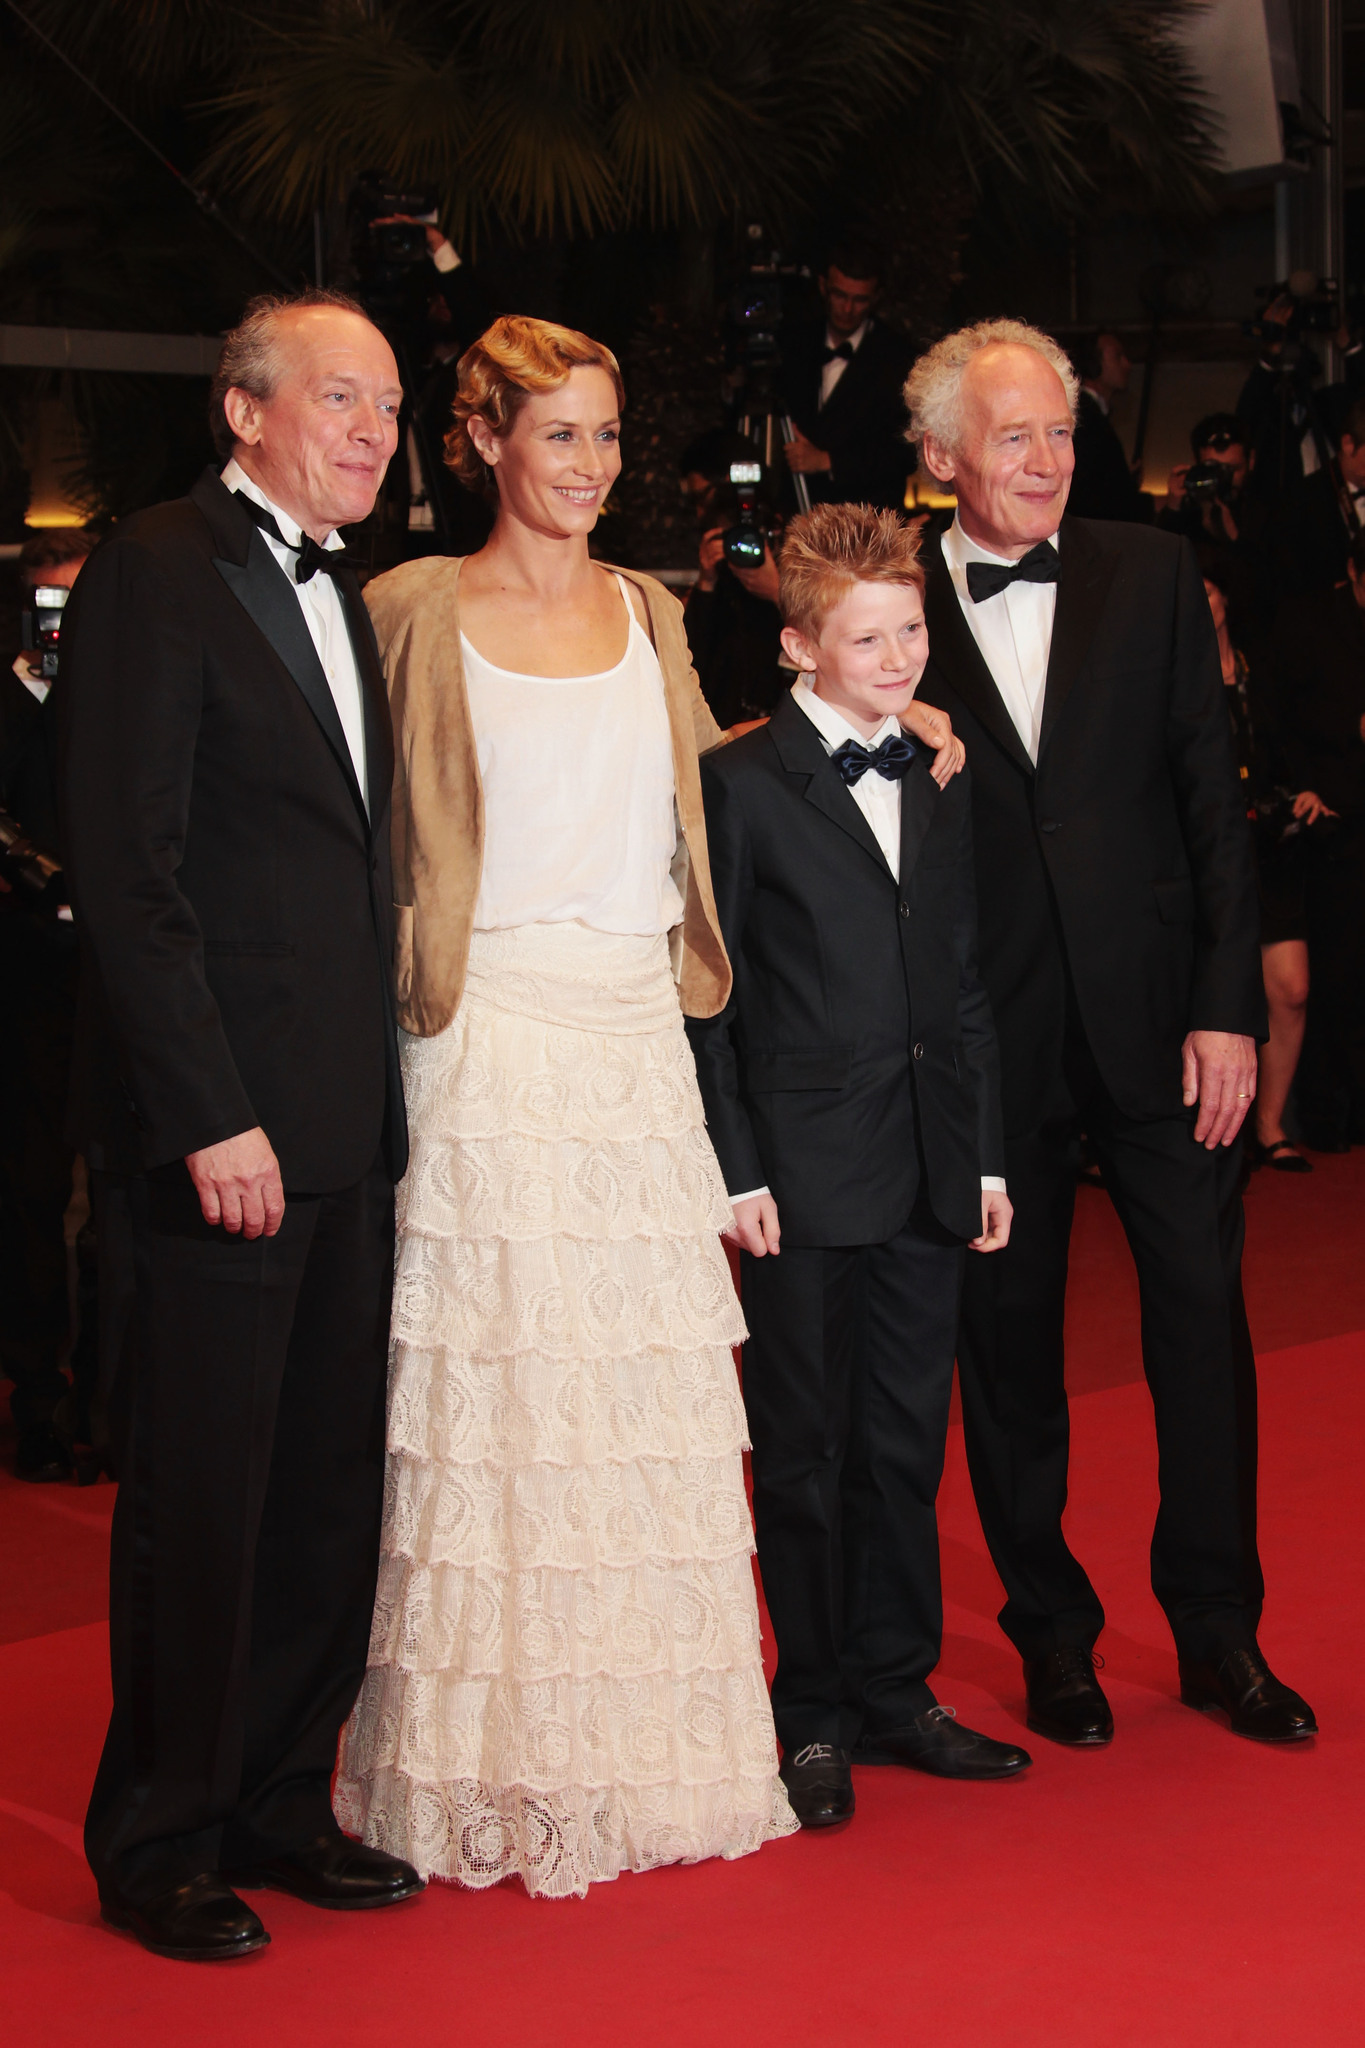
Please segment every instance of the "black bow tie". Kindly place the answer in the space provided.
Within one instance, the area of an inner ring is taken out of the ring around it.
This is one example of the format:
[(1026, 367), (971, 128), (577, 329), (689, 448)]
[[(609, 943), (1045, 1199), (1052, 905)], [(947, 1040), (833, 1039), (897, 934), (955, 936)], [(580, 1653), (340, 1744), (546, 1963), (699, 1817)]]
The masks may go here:
[(256, 525), (281, 545), (296, 553), (299, 559), (294, 566), (294, 579), (297, 586), (306, 583), (319, 571), (333, 576), (356, 567), (356, 558), (345, 550), (328, 550), (304, 533), (299, 543), (289, 543), (284, 537), (272, 513), (241, 492), (237, 492), (238, 501)]
[(822, 355), (822, 365), (826, 365), (835, 360), (851, 361), (854, 351), (850, 343), (846, 341), (837, 345), (827, 345), (824, 349)]
[(876, 749), (870, 749), (852, 740), (846, 741), (835, 750), (830, 757), (839, 774), (850, 787), (856, 784), (867, 771), (874, 770), (889, 780), (898, 780), (904, 777), (917, 752), (916, 745), (902, 734), (889, 734)]
[(1036, 545), (1015, 564), (988, 562), (968, 562), (966, 569), (968, 591), (973, 602), (980, 603), (996, 595), (1016, 582), (1045, 583), (1058, 581), (1060, 570), (1058, 552), (1049, 542), (1045, 541)]

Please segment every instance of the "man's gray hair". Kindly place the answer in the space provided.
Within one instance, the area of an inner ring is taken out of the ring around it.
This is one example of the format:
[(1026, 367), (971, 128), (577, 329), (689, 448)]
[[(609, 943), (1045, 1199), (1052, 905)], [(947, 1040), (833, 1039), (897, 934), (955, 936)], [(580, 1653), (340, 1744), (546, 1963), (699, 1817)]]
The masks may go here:
[(968, 364), (984, 348), (1004, 344), (1032, 349), (1059, 374), (1074, 422), (1080, 383), (1070, 360), (1055, 339), (1038, 328), (1018, 320), (1003, 318), (979, 322), (945, 336), (916, 361), (904, 386), (904, 400), (911, 419), (905, 438), (919, 444), (928, 433), (951, 454), (960, 447), (962, 428), (961, 386)]
[(278, 333), (280, 316), (297, 308), (326, 307), (353, 313), (369, 321), (370, 316), (358, 301), (340, 292), (321, 288), (311, 288), (295, 295), (267, 294), (249, 300), (240, 322), (225, 335), (222, 350), (211, 382), (209, 404), (209, 424), (216, 450), (223, 459), (231, 456), (235, 439), (225, 417), (224, 400), (228, 390), (236, 387), (265, 402), (273, 395), (280, 376)]

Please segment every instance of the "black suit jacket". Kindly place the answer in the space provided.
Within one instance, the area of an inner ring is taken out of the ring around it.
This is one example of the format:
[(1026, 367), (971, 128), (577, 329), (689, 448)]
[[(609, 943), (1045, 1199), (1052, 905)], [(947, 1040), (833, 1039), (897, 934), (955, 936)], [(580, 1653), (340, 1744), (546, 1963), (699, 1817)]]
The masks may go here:
[(787, 693), (767, 725), (705, 756), (701, 765), (711, 870), (721, 927), (735, 976), (731, 1000), (715, 1018), (688, 1021), (708, 1127), (730, 1193), (768, 1185), (776, 1200), (785, 1240), (810, 1246), (883, 1243), (903, 1225), (917, 1197), (921, 1153), (933, 1212), (947, 1229), (964, 1238), (980, 1234), (982, 1175), (1003, 1173), (996, 1036), (978, 972), (968, 776), (939, 791), (921, 751), (902, 783), (901, 881), (898, 886), (862, 813), (805, 715)]
[(369, 1171), (381, 1146), (396, 1178), (407, 1160), (390, 975), (392, 951), (389, 813), (393, 747), (382, 669), (355, 577), (340, 582), (363, 685), (369, 795), (368, 816), (329, 688), (292, 585), (246, 512), (210, 469), (188, 496), (124, 520), (85, 566), (66, 615), (60, 695), (64, 843), (83, 958), (73, 1135), (96, 1165), (127, 1172), (153, 1168), (259, 1124), (276, 1150), (287, 1192), (324, 1193), (354, 1184)]
[(1365, 816), (1365, 743), (1361, 736), (1361, 721), (1365, 714), (1365, 618), (1349, 585), (1305, 596), (1282, 607), (1276, 631), (1276, 668), (1281, 681), (1281, 706), (1287, 755), (1295, 788), (1312, 788), (1339, 816), (1355, 818)]
[(1074, 439), (1075, 469), (1067, 502), (1074, 516), (1117, 521), (1141, 521), (1147, 516), (1143, 498), (1113, 423), (1091, 393), (1083, 389), (1079, 397)]
[(1346, 577), (1350, 544), (1360, 529), (1358, 516), (1350, 525), (1343, 511), (1334, 464), (1290, 485), (1277, 503), (1270, 522), (1271, 567), (1279, 597), (1292, 598), (1315, 592), (1329, 592)]
[(826, 323), (795, 327), (782, 336), (784, 405), (808, 439), (831, 455), (832, 471), (806, 477), (814, 502), (864, 503), (881, 508), (901, 509), (912, 458), (904, 434), (908, 421), (902, 391), (912, 360), (912, 348), (901, 336), (873, 320), (822, 410), (819, 402)]
[(1266, 1037), (1253, 847), (1232, 764), (1229, 722), (1208, 602), (1189, 543), (1153, 529), (1066, 518), (1059, 535), (1061, 570), (1036, 771), (965, 620), (936, 539), (929, 554), (926, 606), (931, 655), (919, 695), (949, 711), (971, 762), (981, 968), (1000, 1036), (1006, 1132), (1034, 1129), (1051, 1095), (1068, 1017), (1067, 976), (1099, 1074), (1124, 1114), (1153, 1118), (1181, 1112), (1181, 1042), (1192, 1028)]

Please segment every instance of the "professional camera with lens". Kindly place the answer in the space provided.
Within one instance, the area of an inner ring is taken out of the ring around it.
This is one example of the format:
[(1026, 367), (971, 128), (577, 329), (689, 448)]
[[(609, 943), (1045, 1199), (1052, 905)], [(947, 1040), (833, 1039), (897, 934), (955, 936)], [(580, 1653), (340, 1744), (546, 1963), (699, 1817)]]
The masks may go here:
[[(1331, 335), (1340, 328), (1342, 317), (1341, 297), (1336, 279), (1318, 277), (1314, 272), (1294, 271), (1286, 280), (1256, 288), (1257, 316), (1245, 325), (1245, 331), (1250, 337), (1272, 345), (1298, 343), (1305, 334)], [(1266, 314), (1269, 307), (1279, 301), (1289, 301), (1288, 320), (1267, 320)]]
[(1192, 465), (1186, 473), (1183, 486), (1186, 497), (1199, 504), (1228, 503), (1233, 496), (1235, 471), (1229, 464), (1209, 459)]
[(57, 678), (59, 670), (59, 644), (64, 609), (70, 596), (70, 589), (59, 585), (39, 585), (32, 592), (31, 603), (22, 616), (22, 636), (24, 648), (38, 655), (37, 675), (50, 682)]
[(738, 518), (721, 536), (725, 560), (734, 568), (761, 568), (770, 538), (769, 526), (761, 516), (761, 498), (763, 471), (761, 462), (732, 462), (729, 468), (729, 479), (737, 502)]

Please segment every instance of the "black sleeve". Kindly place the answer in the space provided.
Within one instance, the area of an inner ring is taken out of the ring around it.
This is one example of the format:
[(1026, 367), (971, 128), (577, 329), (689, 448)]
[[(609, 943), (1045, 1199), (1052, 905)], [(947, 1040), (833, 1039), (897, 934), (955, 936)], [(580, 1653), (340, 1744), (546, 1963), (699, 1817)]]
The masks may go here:
[(63, 635), (60, 789), (65, 850), (75, 918), (103, 995), (117, 1065), (141, 1126), (145, 1162), (150, 1168), (256, 1126), (259, 1120), (244, 1089), (205, 975), (203, 939), (194, 911), (176, 883), (185, 848), (202, 703), (203, 649), (188, 607), (145, 545), (116, 538), (92, 556), (82, 572)]
[[(717, 1156), (728, 1193), (740, 1194), (767, 1184), (767, 1172), (760, 1158), (752, 1125), (740, 1093), (734, 1031), (738, 1010), (734, 988), (726, 1005), (716, 1016), (705, 1019), (687, 1018), (686, 1026), (694, 1057), (709, 1136)], [(700, 764), (711, 877), (723, 942), (732, 965), (737, 962), (754, 891), (752, 855), (742, 809), (728, 783), (703, 756)]]
[(1259, 945), (1260, 911), (1252, 841), (1233, 764), (1230, 727), (1211, 612), (1193, 549), (1186, 543), (1179, 549), (1170, 662), (1171, 687), (1167, 716), (1167, 755), (1196, 898), (1195, 957), (1189, 1029), (1214, 1030), (1265, 1039), (1267, 1028)]
[(964, 770), (959, 780), (964, 784), (952, 914), (952, 935), (958, 970), (958, 1022), (976, 1095), (980, 1171), (983, 1176), (1005, 1177), (999, 1048), (989, 1000), (980, 977), (978, 959), (978, 929), (969, 770)]

